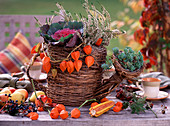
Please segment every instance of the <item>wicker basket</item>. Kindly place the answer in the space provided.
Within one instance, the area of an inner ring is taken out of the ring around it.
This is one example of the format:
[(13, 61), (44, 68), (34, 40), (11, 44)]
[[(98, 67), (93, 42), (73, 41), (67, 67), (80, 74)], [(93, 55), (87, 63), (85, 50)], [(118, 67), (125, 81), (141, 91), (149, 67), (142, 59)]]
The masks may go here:
[(120, 75), (125, 79), (131, 79), (139, 76), (143, 71), (145, 67), (145, 65), (144, 65), (139, 69), (135, 71), (132, 72), (123, 68), (119, 62), (117, 61), (115, 56), (113, 54), (112, 59), (113, 63), (115, 67), (116, 72)]
[[(139, 70), (132, 72), (129, 71), (125, 69), (119, 64), (114, 55), (113, 55), (112, 59), (115, 67), (116, 73), (112, 75), (109, 79), (103, 79), (102, 74), (103, 76), (103, 70), (102, 72), (101, 64), (105, 63), (106, 55), (106, 48), (103, 46), (95, 47), (97, 46), (92, 46), (92, 51), (91, 55), (94, 57), (95, 61), (94, 65), (92, 65), (89, 69), (87, 66), (84, 62), (85, 57), (79, 57), (81, 58), (79, 59), (83, 61), (83, 63), (82, 67), (79, 72), (74, 71), (74, 72), (70, 74), (66, 71), (62, 72), (59, 67), (60, 62), (56, 62), (56, 60), (60, 60), (66, 58), (66, 57), (73, 49), (74, 48), (69, 48), (58, 46), (50, 45), (49, 43), (48, 48), (48, 52), (52, 59), (51, 62), (51, 69), (47, 76), (47, 80), (48, 84), (46, 87), (40, 83), (39, 84), (37, 80), (32, 80), (34, 81), (35, 89), (38, 90), (42, 90), (46, 92), (47, 96), (51, 98), (53, 102), (60, 103), (65, 105), (74, 106), (78, 106), (82, 104), (85, 100), (97, 98), (95, 99), (99, 100), (105, 97), (111, 92), (121, 83), (123, 79), (130, 79), (139, 76), (139, 74), (143, 71), (144, 67), (144, 66)], [(57, 69), (57, 76), (54, 78), (51, 71), (53, 69)], [(80, 50), (81, 55), (85, 55), (83, 50), (81, 49), (83, 48), (78, 48), (79, 52)], [(30, 65), (27, 70), (27, 74), (30, 80), (32, 79), (29, 74), (29, 71)]]
[[(87, 66), (84, 61), (85, 57), (79, 57), (81, 58), (79, 59), (83, 61), (82, 69), (78, 72), (74, 71), (74, 72), (70, 74), (66, 71), (64, 73), (60, 70), (59, 65), (60, 63), (55, 62), (54, 59), (56, 60), (60, 60), (66, 58), (67, 55), (71, 52), (73, 48), (68, 48), (57, 46), (49, 45), (48, 48), (48, 52), (52, 58), (51, 65), (51, 69), (57, 69), (57, 77), (53, 78), (51, 71), (48, 73), (48, 77), (47, 78), (48, 84), (46, 93), (48, 97), (52, 98), (53, 101), (57, 103), (61, 103), (65, 105), (74, 106), (78, 106), (82, 104), (85, 100), (95, 98), (99, 100), (103, 98), (109, 94), (117, 84), (119, 84), (122, 80), (116, 73), (114, 76), (110, 81), (110, 79), (106, 80), (103, 81), (105, 83), (102, 83), (102, 72), (101, 64), (105, 62), (106, 56), (107, 55), (106, 48), (103, 46), (98, 47), (94, 46), (91, 48), (93, 49), (91, 55), (94, 57), (95, 61), (94, 65), (92, 65), (89, 69)], [(81, 55), (85, 55), (82, 49), (82, 48), (77, 49), (80, 51)]]

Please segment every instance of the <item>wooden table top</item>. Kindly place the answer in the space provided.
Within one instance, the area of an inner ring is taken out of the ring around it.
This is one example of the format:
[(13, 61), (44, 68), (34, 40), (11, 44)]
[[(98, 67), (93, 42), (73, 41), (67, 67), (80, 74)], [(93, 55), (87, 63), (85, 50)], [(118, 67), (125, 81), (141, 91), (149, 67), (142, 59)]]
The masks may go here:
[[(102, 115), (97, 118), (91, 117), (89, 114), (89, 106), (82, 107), (80, 110), (81, 110), (81, 114), (80, 118), (76, 119), (74, 119), (69, 116), (70, 117), (65, 120), (63, 120), (59, 117), (58, 119), (51, 119), (47, 112), (38, 112), (39, 114), (39, 119), (35, 121), (33, 121), (30, 119), (26, 117), (11, 116), (7, 114), (0, 114), (0, 126), (137, 126), (165, 126), (170, 126), (170, 96), (169, 97), (163, 100), (155, 101), (153, 101), (154, 106), (153, 107), (153, 111), (157, 112), (158, 118), (155, 118), (155, 115), (150, 111), (146, 110), (145, 113), (135, 114), (131, 114), (131, 113), (130, 109), (127, 109), (120, 112), (116, 113), (111, 109), (106, 113)], [(160, 109), (161, 111), (161, 105), (164, 103), (168, 108), (168, 109), (165, 114), (161, 114)], [(113, 91), (107, 98), (116, 102), (119, 100), (115, 98), (115, 94)], [(73, 107), (66, 106), (66, 110), (70, 112), (73, 108)], [(167, 92), (170, 94), (170, 87), (167, 88), (163, 90)]]

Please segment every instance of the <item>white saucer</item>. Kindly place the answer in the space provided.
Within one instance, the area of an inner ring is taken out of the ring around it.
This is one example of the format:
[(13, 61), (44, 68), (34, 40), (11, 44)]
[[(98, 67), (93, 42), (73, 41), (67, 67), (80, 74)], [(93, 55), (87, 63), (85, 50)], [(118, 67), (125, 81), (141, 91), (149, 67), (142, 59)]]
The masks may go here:
[[(159, 91), (158, 96), (155, 98), (150, 98), (148, 97), (145, 99), (150, 100), (159, 100), (167, 98), (169, 95), (167, 92), (163, 91)], [(136, 95), (137, 94), (141, 96), (143, 96), (143, 92), (141, 91), (136, 91)]]

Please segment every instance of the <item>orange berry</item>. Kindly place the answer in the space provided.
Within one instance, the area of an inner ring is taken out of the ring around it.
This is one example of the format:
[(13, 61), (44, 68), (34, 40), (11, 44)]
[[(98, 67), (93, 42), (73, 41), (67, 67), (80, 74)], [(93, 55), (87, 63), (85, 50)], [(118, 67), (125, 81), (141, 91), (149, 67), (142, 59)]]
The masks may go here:
[(80, 110), (76, 108), (74, 108), (71, 112), (71, 117), (74, 118), (79, 118), (81, 114)]
[(63, 110), (66, 110), (65, 106), (62, 104), (58, 104), (54, 107), (57, 108), (59, 113)]
[(91, 107), (93, 107), (99, 104), (97, 102), (93, 102), (91, 105)]
[(95, 44), (98, 46), (100, 46), (103, 40), (102, 38), (99, 38), (96, 42)]
[(94, 63), (94, 58), (92, 56), (88, 56), (85, 58), (85, 62), (88, 67), (88, 68), (92, 66)]
[(68, 118), (69, 115), (67, 111), (66, 110), (62, 110), (60, 113), (60, 117), (64, 120), (64, 119)]
[(50, 117), (53, 119), (57, 119), (59, 115), (59, 113), (57, 108), (53, 108), (50, 113)]
[(45, 110), (42, 108), (44, 107), (38, 107), (38, 111), (40, 111), (40, 112)]
[(123, 106), (122, 102), (117, 101), (119, 102), (116, 103), (116, 107), (117, 106), (121, 108), (123, 107)]
[(101, 103), (108, 101), (109, 101), (106, 97), (100, 100)]
[(92, 47), (90, 45), (86, 45), (83, 49), (84, 52), (88, 55), (90, 55), (92, 51)]
[(26, 116), (33, 120), (37, 120), (39, 116), (38, 113), (34, 112), (31, 112), (26, 115)]
[(114, 108), (113, 106), (113, 111), (116, 112), (120, 112), (121, 111), (121, 107), (117, 106), (115, 106)]

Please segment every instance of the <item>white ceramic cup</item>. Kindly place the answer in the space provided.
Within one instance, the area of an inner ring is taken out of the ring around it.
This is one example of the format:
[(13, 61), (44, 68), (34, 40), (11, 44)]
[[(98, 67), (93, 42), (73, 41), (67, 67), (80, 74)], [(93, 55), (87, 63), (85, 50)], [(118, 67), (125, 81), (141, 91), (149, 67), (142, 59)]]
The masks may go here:
[[(143, 91), (144, 97), (147, 96), (145, 97), (152, 98), (156, 98), (158, 95), (160, 87), (160, 84), (161, 80), (156, 78), (141, 78), (143, 79), (139, 80), (139, 82), (136, 82), (137, 87), (142, 91)], [(140, 81), (142, 84), (142, 88), (139, 84)]]
[(29, 72), (30, 76), (34, 79), (39, 79), (39, 78), (41, 74), (42, 66), (42, 62), (34, 62), (34, 63), (30, 68)]

